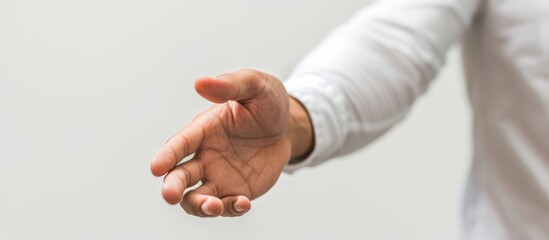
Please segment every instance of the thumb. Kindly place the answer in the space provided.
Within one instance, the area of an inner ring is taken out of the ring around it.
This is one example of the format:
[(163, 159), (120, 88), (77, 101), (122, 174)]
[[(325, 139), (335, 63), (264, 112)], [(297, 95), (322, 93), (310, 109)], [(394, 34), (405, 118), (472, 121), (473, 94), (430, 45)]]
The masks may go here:
[(241, 101), (245, 101), (258, 96), (264, 90), (263, 87), (267, 79), (263, 73), (252, 70), (242, 70), (237, 72), (224, 74), (215, 78), (209, 77), (204, 77), (197, 79), (194, 86), (196, 91), (203, 97), (212, 102), (217, 103), (223, 103), (230, 100)]

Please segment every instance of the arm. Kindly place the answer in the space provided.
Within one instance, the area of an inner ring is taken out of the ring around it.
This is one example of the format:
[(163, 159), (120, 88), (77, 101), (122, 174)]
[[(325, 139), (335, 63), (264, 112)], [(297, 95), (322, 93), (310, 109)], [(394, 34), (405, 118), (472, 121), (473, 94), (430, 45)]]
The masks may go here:
[[(195, 88), (200, 95), (217, 104), (199, 115), (187, 126), (173, 136), (153, 159), (151, 170), (155, 176), (165, 176), (162, 193), (167, 202), (173, 204), (179, 203), (188, 214), (204, 217), (222, 216), (239, 216), (251, 209), (250, 201), (262, 195), (274, 185), (283, 169), (291, 158), (298, 159), (308, 155), (308, 159), (286, 167), (289, 172), (302, 166), (318, 164), (330, 158), (350, 152), (374, 140), (403, 117), (416, 97), (425, 90), (427, 84), (442, 64), (445, 52), (468, 26), (476, 9), (476, 0), (411, 0), (391, 1), (387, 0), (361, 12), (333, 33), (304, 60), (286, 83), (286, 88), (298, 101), (289, 97), (282, 83), (273, 76), (260, 72), (247, 70), (211, 78), (206, 77), (196, 80)], [(200, 183), (199, 187), (186, 192), (189, 187)], [(183, 162), (184, 158), (193, 154), (192, 159)], [(314, 151), (309, 154), (314, 144)]]
[(447, 50), (458, 39), (471, 23), (479, 4), (480, 0), (382, 0), (357, 13), (354, 17), (334, 31), (299, 64), (285, 84), (289, 93), (305, 105), (309, 112), (314, 128), (316, 145), (311, 155), (303, 161), (286, 167), (286, 171), (291, 172), (305, 166), (313, 166), (335, 157), (349, 153), (368, 144), (383, 134), (405, 116), (415, 99), (427, 89), (429, 83), (443, 64)]

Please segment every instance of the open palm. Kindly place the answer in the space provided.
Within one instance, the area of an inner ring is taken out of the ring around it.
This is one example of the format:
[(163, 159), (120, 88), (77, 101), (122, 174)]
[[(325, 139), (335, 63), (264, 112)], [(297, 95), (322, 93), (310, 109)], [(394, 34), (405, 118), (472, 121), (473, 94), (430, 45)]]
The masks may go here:
[[(187, 213), (198, 216), (240, 216), (251, 208), (250, 201), (262, 195), (274, 185), (284, 166), (290, 158), (292, 147), (291, 139), (287, 133), (289, 122), (289, 98), (281, 82), (271, 75), (251, 70), (244, 70), (234, 73), (226, 74), (216, 78), (205, 77), (196, 81), (195, 88), (200, 95), (217, 104), (197, 116), (190, 124), (174, 135), (156, 155), (151, 165), (151, 169), (154, 175), (159, 176), (166, 175), (162, 191), (165, 200), (172, 204), (179, 203)], [(203, 183), (194, 190), (184, 191), (199, 182)], [(194, 153), (193, 159), (180, 163), (182, 159)]]

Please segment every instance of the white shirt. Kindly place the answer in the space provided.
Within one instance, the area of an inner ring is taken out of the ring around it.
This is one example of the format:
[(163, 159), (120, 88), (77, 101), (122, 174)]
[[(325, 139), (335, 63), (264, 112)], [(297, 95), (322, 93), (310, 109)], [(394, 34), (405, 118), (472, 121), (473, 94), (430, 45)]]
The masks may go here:
[(474, 158), (465, 200), (464, 228), (466, 239), (490, 240), (495, 239), (549, 239), (549, 0), (385, 0), (363, 9), (347, 22), (335, 30), (300, 63), (285, 84), (289, 93), (303, 103), (309, 112), (315, 133), (315, 148), (308, 158), (296, 164), (287, 166), (285, 171), (292, 172), (304, 166), (314, 166), (332, 158), (352, 152), (372, 142), (404, 117), (417, 96), (422, 94), (443, 64), (448, 47), (463, 39), (463, 56), (470, 99), (474, 117)]

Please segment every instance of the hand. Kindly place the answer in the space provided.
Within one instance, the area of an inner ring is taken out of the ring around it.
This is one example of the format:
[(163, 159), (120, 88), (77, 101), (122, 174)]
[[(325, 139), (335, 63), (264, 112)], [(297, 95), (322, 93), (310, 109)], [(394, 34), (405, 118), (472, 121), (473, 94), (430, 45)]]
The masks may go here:
[[(189, 214), (202, 217), (225, 216), (239, 216), (247, 212), (251, 207), (250, 201), (257, 198), (266, 192), (274, 185), (290, 158), (306, 155), (312, 147), (312, 128), (306, 111), (296, 100), (290, 99), (281, 82), (275, 77), (265, 73), (251, 70), (245, 70), (223, 75), (216, 78), (204, 77), (197, 80), (195, 84), (196, 91), (203, 97), (217, 104), (197, 116), (192, 122), (169, 139), (164, 147), (159, 150), (151, 164), (151, 171), (156, 176), (165, 175), (162, 193), (165, 200), (171, 204), (180, 203), (181, 207)], [(193, 158), (180, 164), (182, 159), (194, 153)], [(185, 190), (200, 182), (200, 186), (192, 190)]]

